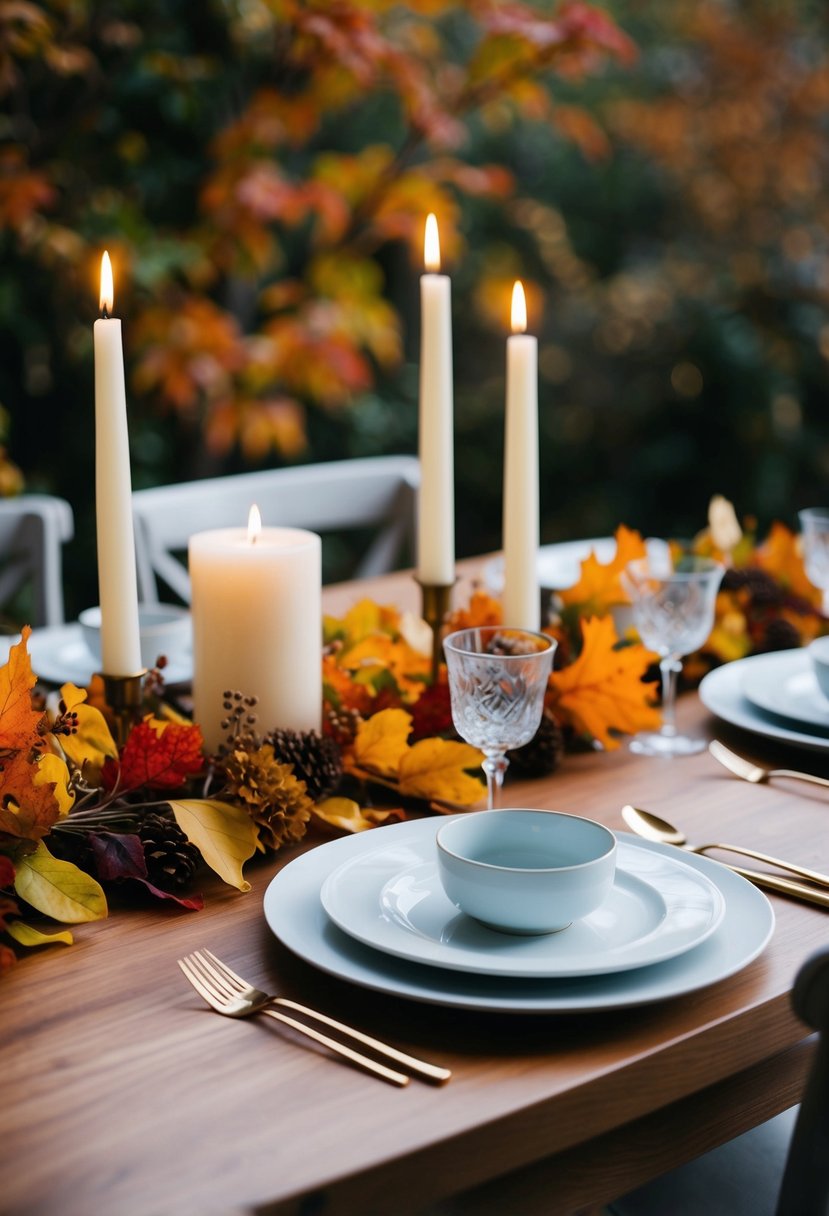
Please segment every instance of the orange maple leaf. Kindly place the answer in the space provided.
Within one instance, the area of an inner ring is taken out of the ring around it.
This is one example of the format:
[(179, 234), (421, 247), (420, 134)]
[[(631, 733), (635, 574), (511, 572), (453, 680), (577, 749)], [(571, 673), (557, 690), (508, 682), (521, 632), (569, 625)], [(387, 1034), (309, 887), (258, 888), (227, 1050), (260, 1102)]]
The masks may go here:
[(806, 574), (801, 551), (801, 539), (782, 523), (774, 522), (765, 541), (756, 550), (755, 559), (760, 568), (772, 576), (793, 594), (800, 596), (816, 607), (820, 607), (822, 598), (821, 593), (810, 581)]
[(39, 741), (39, 726), (44, 714), (32, 707), (30, 692), (37, 679), (32, 671), (26, 643), (31, 633), (30, 627), (24, 626), (21, 641), (10, 648), (8, 662), (0, 670), (0, 750), (28, 750)]
[(582, 615), (602, 615), (615, 605), (629, 602), (629, 598), (623, 589), (620, 580), (620, 576), (628, 562), (646, 555), (646, 547), (640, 534), (622, 525), (616, 530), (616, 554), (608, 564), (601, 564), (593, 550), (582, 563), (580, 578), (575, 585), (558, 593), (565, 607), (578, 606)]
[(620, 647), (611, 616), (587, 619), (581, 623), (583, 647), (576, 661), (550, 676), (549, 704), (558, 720), (573, 727), (578, 733), (592, 736), (609, 749), (617, 747), (619, 742), (610, 732), (634, 733), (640, 730), (658, 727), (662, 717), (651, 701), (652, 688), (641, 680), (655, 656), (640, 643)]
[[(185, 725), (148, 718), (131, 729), (122, 753), (120, 763), (121, 789), (130, 790), (145, 786), (157, 789), (172, 789), (181, 787), (189, 777), (200, 772), (204, 763), (202, 734), (198, 725)], [(109, 761), (104, 768), (105, 782), (112, 775)]]
[(46, 836), (61, 815), (60, 806), (55, 794), (55, 783), (51, 781), (35, 784), (35, 779), (38, 774), (38, 764), (29, 762), (27, 753), (21, 751), (4, 760), (0, 777), (0, 831), (18, 839), (34, 841)]
[(477, 590), (472, 593), (467, 609), (458, 609), (451, 613), (447, 620), (447, 632), (490, 625), (500, 625), (503, 621), (503, 611), (501, 602), (483, 591)]

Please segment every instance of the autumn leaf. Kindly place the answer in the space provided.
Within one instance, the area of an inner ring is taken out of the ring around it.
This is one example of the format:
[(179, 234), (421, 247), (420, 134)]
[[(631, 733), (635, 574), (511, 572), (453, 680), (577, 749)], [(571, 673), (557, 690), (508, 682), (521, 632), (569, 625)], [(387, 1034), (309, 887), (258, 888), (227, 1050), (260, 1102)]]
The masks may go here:
[(242, 866), (256, 851), (259, 841), (258, 829), (245, 809), (212, 799), (169, 800), (179, 827), (200, 852), (203, 859), (224, 881), (242, 891), (250, 891), (250, 883), (243, 877)]
[(30, 749), (39, 739), (39, 726), (43, 716), (42, 712), (33, 709), (30, 692), (36, 681), (36, 677), (32, 671), (27, 645), (31, 630), (29, 626), (24, 626), (21, 640), (10, 648), (8, 660), (0, 670), (0, 750), (20, 751)]
[(469, 628), (473, 628), (490, 625), (500, 625), (503, 621), (503, 611), (501, 602), (482, 590), (475, 590), (470, 598), (469, 604), (466, 609), (457, 609), (448, 617), (447, 626), (448, 632)]
[(550, 680), (549, 703), (559, 721), (574, 728), (579, 733), (593, 737), (609, 749), (617, 747), (619, 743), (610, 732), (617, 731), (631, 734), (643, 729), (658, 728), (662, 717), (651, 701), (652, 688), (641, 680), (655, 656), (640, 644), (619, 646), (612, 619), (608, 616), (582, 621), (583, 648), (578, 658), (565, 668), (552, 674)]
[(148, 880), (146, 860), (141, 838), (134, 834), (123, 834), (100, 831), (89, 835), (89, 844), (95, 857), (97, 874), (102, 881), (109, 881), (130, 879), (138, 882), (157, 898), (172, 901), (190, 910), (200, 910), (203, 906), (202, 896), (185, 897), (161, 890)]
[(74, 713), (77, 717), (77, 733), (60, 737), (60, 745), (69, 760), (84, 772), (84, 776), (90, 784), (97, 784), (101, 768), (107, 759), (117, 757), (117, 747), (101, 710), (88, 702), (87, 690), (79, 688), (71, 682), (61, 686), (60, 694), (67, 714)]
[(412, 720), (410, 715), (402, 709), (387, 709), (379, 712), (359, 725), (352, 749), (344, 755), (344, 766), (348, 769), (367, 769), (385, 777), (396, 777), (401, 757), (408, 751), (407, 739), (411, 729)]
[(756, 550), (755, 559), (760, 568), (780, 582), (784, 588), (817, 607), (821, 605), (821, 593), (809, 580), (803, 563), (801, 538), (781, 523), (774, 521), (766, 539)]
[(464, 770), (480, 767), (483, 757), (480, 751), (466, 743), (438, 738), (428, 738), (417, 742), (401, 757), (398, 772), (400, 793), (405, 796), (454, 802), (466, 806), (471, 806), (483, 796), (481, 781)]
[(396, 820), (405, 819), (405, 812), (401, 809), (389, 809), (363, 808), (354, 800), (341, 797), (334, 797), (323, 800), (312, 808), (312, 819), (326, 826), (350, 833), (360, 832), (382, 824), (391, 819)]
[(5, 927), (5, 931), (19, 944), (30, 948), (59, 943), (69, 945), (73, 944), (73, 936), (70, 930), (63, 930), (50, 933), (43, 932), (30, 925), (20, 921), (11, 921)]
[(47, 752), (40, 756), (34, 767), (33, 785), (37, 790), (44, 786), (50, 786), (54, 797), (57, 803), (60, 817), (67, 815), (75, 800), (75, 794), (70, 785), (70, 772), (63, 757)]
[(37, 762), (29, 762), (26, 752), (18, 752), (3, 761), (0, 777), (0, 831), (22, 840), (36, 841), (47, 835), (61, 814), (60, 804), (55, 795), (54, 784), (50, 781), (48, 768), (40, 773), (41, 779), (45, 775), (47, 780), (35, 785), (40, 770)]
[(41, 840), (34, 852), (23, 857), (18, 862), (15, 880), (15, 892), (37, 909), (63, 923), (77, 923), (104, 919), (107, 915), (107, 903), (103, 890), (97, 881), (73, 864), (53, 857)]
[(152, 789), (166, 790), (179, 788), (192, 776), (200, 772), (204, 764), (203, 739), (200, 728), (196, 725), (184, 725), (147, 718), (130, 731), (120, 759), (120, 780), (122, 790), (136, 789), (145, 786)]
[(593, 550), (581, 564), (581, 576), (575, 585), (558, 593), (564, 608), (577, 606), (582, 615), (604, 615), (612, 606), (628, 602), (629, 598), (621, 585), (620, 576), (628, 562), (646, 555), (646, 546), (640, 534), (621, 525), (616, 532), (616, 553), (609, 563), (602, 564)]

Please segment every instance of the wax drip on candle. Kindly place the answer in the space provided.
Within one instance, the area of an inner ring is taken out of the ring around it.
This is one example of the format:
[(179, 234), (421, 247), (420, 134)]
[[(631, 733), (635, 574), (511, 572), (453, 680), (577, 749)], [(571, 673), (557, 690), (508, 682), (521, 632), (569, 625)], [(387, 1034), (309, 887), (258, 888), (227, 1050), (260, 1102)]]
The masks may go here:
[(513, 289), (511, 309), (511, 327), (513, 333), (525, 333), (527, 328), (527, 312), (525, 292), (521, 280), (516, 280)]
[(424, 239), (424, 264), (427, 272), (436, 273), (440, 271), (441, 265), (439, 234), (436, 216), (431, 212), (427, 217), (426, 221)]
[(100, 282), (100, 295), (99, 306), (103, 319), (108, 319), (114, 308), (114, 291), (112, 265), (108, 251), (104, 251), (102, 256)]
[(250, 544), (252, 545), (256, 543), (262, 531), (261, 515), (257, 505), (253, 503), (249, 512), (247, 537)]

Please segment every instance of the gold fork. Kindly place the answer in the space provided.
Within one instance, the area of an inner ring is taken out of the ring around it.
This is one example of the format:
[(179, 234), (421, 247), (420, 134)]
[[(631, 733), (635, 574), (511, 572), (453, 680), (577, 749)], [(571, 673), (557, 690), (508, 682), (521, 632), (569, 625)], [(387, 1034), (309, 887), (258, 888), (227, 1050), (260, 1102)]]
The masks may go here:
[(709, 742), (709, 751), (711, 755), (736, 776), (753, 783), (763, 783), (774, 777), (781, 777), (801, 780), (829, 788), (829, 779), (801, 771), (785, 769), (770, 769), (754, 764), (733, 752), (718, 741)]
[(274, 1008), (276, 1006), (293, 1010), (351, 1038), (419, 1077), (437, 1084), (443, 1084), (451, 1078), (451, 1071), (414, 1057), (318, 1011), (287, 998), (269, 994), (251, 985), (208, 950), (204, 948), (178, 960), (178, 965), (192, 985), (214, 1010), (226, 1016), (243, 1018), (260, 1012), (284, 1022), (396, 1085), (406, 1085), (410, 1079), (407, 1075), (385, 1066)]

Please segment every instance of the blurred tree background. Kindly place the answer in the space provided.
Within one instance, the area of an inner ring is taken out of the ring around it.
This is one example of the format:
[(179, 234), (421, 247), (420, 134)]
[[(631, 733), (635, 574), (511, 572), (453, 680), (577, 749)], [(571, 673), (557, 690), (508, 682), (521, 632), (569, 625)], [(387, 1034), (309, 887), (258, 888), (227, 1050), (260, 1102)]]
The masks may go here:
[(702, 526), (711, 493), (730, 496), (740, 513), (793, 523), (798, 507), (828, 501), (829, 429), (829, 15), (821, 0), (615, 0), (604, 8), (475, 0), (204, 0), (4, 0), (0, 19), (0, 493), (43, 489), (69, 498), (77, 517), (66, 577), (69, 614), (95, 600), (92, 343), (101, 250), (111, 249), (125, 334), (134, 486), (290, 463), (417, 449), (418, 286), (425, 214), (436, 211), (454, 299), (458, 553), (482, 552), (500, 546), (504, 354), (512, 279), (526, 280), (532, 330), (539, 334), (542, 524), (544, 541), (608, 533), (621, 521), (650, 533), (690, 534)]

